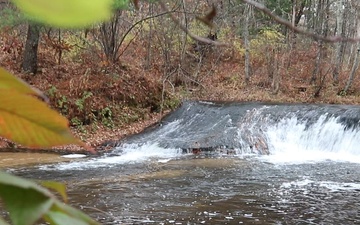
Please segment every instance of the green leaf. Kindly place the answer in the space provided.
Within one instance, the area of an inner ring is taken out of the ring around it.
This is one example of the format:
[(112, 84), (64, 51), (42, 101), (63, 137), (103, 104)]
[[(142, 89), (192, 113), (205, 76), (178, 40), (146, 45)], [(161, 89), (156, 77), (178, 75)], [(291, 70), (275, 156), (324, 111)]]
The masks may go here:
[(89, 224), (84, 221), (80, 220), (76, 218), (71, 217), (68, 215), (61, 212), (59, 212), (49, 211), (46, 215), (45, 220), (51, 224), (62, 225), (70, 224), (73, 225), (87, 225)]
[(25, 95), (15, 92), (6, 91), (0, 89), (0, 136), (4, 137), (25, 146), (32, 148), (46, 148), (60, 145), (71, 144), (85, 145), (82, 142), (73, 137), (73, 136), (68, 128), (68, 123), (67, 119), (48, 107), (45, 103), (31, 96)]
[(15, 176), (9, 174), (4, 172), (0, 171), (0, 185), (13, 186), (14, 186), (25, 189), (32, 189), (37, 190), (37, 191), (42, 193), (47, 196), (51, 197), (53, 196), (50, 191), (40, 186), (35, 183), (25, 179)]
[(54, 181), (40, 181), (40, 184), (44, 187), (54, 190), (60, 194), (63, 199), (64, 202), (67, 202), (66, 185), (62, 183)]
[(55, 211), (59, 212), (64, 213), (72, 217), (86, 222), (87, 224), (92, 225), (99, 225), (97, 222), (87, 215), (82, 212), (63, 203), (57, 201), (52, 208), (51, 211), (55, 212)]
[(25, 179), (14, 176), (1, 171), (0, 172), (0, 196), (5, 204), (6, 208), (10, 213), (10, 217), (12, 221), (13, 225), (23, 225), (32, 224), (42, 217), (47, 210), (53, 205), (53, 195), (47, 190), (32, 182)]
[(69, 28), (74, 27), (81, 27), (91, 25), (91, 24), (109, 19), (111, 15), (113, 0), (13, 0), (18, 7), (30, 18), (52, 26), (61, 27), (65, 27)]
[[(51, 192), (31, 181), (8, 174), (0, 171), (0, 196), (5, 204), (6, 208), (10, 213), (10, 217), (12, 221), (13, 225), (28, 225), (33, 224), (42, 217), (47, 220), (50, 220), (59, 224), (68, 224), (81, 225), (85, 224), (90, 225), (99, 225), (96, 221), (80, 211), (65, 204), (56, 199), (54, 195)], [(9, 225), (2, 222), (0, 217), (0, 225)], [(71, 223), (67, 222), (71, 220)]]
[(1, 183), (0, 186), (0, 195), (6, 207), (10, 214), (10, 218), (13, 225), (32, 225), (38, 220), (50, 209), (54, 202), (52, 198), (50, 198), (43, 193), (35, 189), (31, 188), (24, 188), (16, 186), (8, 185)]

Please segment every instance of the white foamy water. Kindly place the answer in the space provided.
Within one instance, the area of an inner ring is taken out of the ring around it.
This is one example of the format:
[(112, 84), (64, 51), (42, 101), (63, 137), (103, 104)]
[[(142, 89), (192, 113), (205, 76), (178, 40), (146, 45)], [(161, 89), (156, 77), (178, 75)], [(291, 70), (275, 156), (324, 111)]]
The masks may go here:
[[(337, 118), (333, 118), (327, 119), (325, 114), (315, 122), (310, 125), (306, 126), (306, 122), (298, 120), (296, 116), (282, 119), (276, 124), (272, 125), (268, 125), (266, 120), (262, 121), (247, 123), (239, 128), (239, 132), (247, 132), (244, 136), (250, 139), (257, 136), (260, 131), (264, 131), (261, 135), (269, 148), (269, 155), (261, 155), (249, 156), (259, 158), (264, 161), (276, 164), (293, 164), (316, 163), (326, 161), (360, 163), (360, 131), (356, 129), (345, 129), (344, 125), (337, 122)], [(170, 132), (176, 132), (180, 128), (179, 119), (173, 122), (166, 124), (164, 129), (157, 130), (149, 136), (147, 144), (125, 144), (114, 151), (115, 155), (110, 155), (83, 161), (76, 161), (68, 163), (62, 163), (57, 165), (43, 166), (40, 168), (47, 169), (63, 170), (72, 169), (82, 169), (100, 167), (109, 167), (120, 164), (133, 163), (140, 163), (147, 160), (157, 160), (160, 162), (166, 162), (182, 155), (181, 149), (162, 148), (158, 146), (159, 138), (164, 138)], [(168, 138), (169, 141), (177, 141), (183, 138), (181, 133), (175, 138)], [(243, 157), (250, 153), (240, 149), (238, 157)], [(238, 141), (246, 143), (249, 140), (241, 140), (241, 134)], [(190, 137), (197, 137), (198, 130)], [(187, 126), (189, 126), (196, 120), (192, 119)], [(189, 127), (187, 134), (193, 132)], [(223, 120), (229, 121), (228, 117)]]
[(317, 181), (306, 178), (302, 179), (304, 180), (299, 180), (290, 182), (286, 182), (281, 185), (281, 188), (288, 189), (301, 189), (305, 188), (309, 186), (316, 187), (323, 187), (330, 190), (331, 191), (336, 191), (345, 190), (343, 191), (350, 190), (356, 190), (360, 189), (360, 183), (344, 182), (322, 181)]
[(157, 144), (145, 144), (141, 146), (133, 144), (134, 145), (125, 145), (118, 149), (116, 149), (120, 152), (119, 155), (111, 156), (105, 156), (97, 158), (92, 159), (87, 161), (77, 161), (66, 163), (62, 163), (55, 165), (50, 165), (40, 166), (41, 169), (50, 170), (80, 170), (90, 168), (106, 167), (110, 167), (115, 165), (131, 163), (139, 162), (143, 162), (147, 160), (155, 159), (160, 161), (169, 160), (178, 156), (181, 155), (181, 151), (177, 149), (167, 149), (159, 147)]
[(63, 155), (60, 157), (67, 158), (83, 158), (87, 157), (87, 155), (81, 154), (66, 154), (68, 155)]
[(345, 130), (343, 125), (336, 122), (336, 118), (330, 118), (329, 120), (325, 120), (327, 116), (321, 116), (318, 121), (307, 128), (305, 122), (298, 121), (296, 117), (281, 120), (278, 124), (267, 128), (266, 135), (268, 145), (271, 155), (263, 156), (261, 158), (272, 163), (279, 164), (299, 164), (313, 162), (313, 163), (330, 160), (333, 161), (345, 162), (360, 163), (360, 131), (351, 129)]

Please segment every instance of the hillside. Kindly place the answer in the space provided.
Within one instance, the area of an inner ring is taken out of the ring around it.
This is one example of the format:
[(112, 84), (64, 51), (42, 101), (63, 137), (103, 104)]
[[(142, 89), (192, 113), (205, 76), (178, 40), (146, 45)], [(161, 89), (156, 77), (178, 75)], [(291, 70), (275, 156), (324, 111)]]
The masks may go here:
[[(118, 49), (112, 55), (106, 51), (103, 31), (114, 25), (114, 21), (100, 25), (88, 30), (64, 31), (43, 27), (40, 36), (37, 69), (36, 74), (23, 72), (21, 68), (26, 38), (26, 24), (21, 24), (14, 27), (3, 27), (1, 31), (0, 48), (0, 65), (42, 91), (50, 98), (50, 106), (69, 119), (73, 131), (83, 140), (98, 148), (104, 141), (118, 140), (127, 135), (141, 131), (145, 127), (156, 122), (165, 114), (176, 107), (184, 100), (292, 102), (342, 104), (358, 104), (360, 100), (358, 87), (360, 83), (356, 76), (348, 90), (343, 92), (354, 62), (350, 50), (354, 49), (355, 44), (347, 45), (349, 60), (344, 60), (337, 83), (333, 79), (335, 47), (337, 43), (320, 44), (307, 37), (291, 35), (276, 25), (261, 23), (251, 35), (249, 44), (250, 62), (250, 81), (245, 80), (245, 58), (246, 46), (243, 38), (233, 26), (225, 23), (214, 32), (193, 22), (193, 32), (226, 44), (222, 46), (214, 46), (191, 40), (170, 21), (159, 18), (147, 23), (140, 12), (135, 18), (130, 12), (119, 16), (136, 21), (143, 21), (125, 25), (120, 23), (117, 29), (128, 32), (115, 37)], [(69, 145), (66, 149), (77, 149)], [(135, 30), (137, 24), (142, 25)], [(147, 12), (145, 7), (142, 13)], [(9, 145), (4, 142), (2, 146)]]

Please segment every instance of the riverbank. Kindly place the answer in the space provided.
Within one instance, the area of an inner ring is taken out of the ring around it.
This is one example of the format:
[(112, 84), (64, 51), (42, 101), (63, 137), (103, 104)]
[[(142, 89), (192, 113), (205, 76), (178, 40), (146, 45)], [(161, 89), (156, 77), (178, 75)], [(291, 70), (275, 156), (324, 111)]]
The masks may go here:
[[(181, 52), (172, 49), (172, 60), (164, 62), (162, 52), (155, 46), (149, 59), (149, 50), (142, 47), (146, 39), (138, 39), (131, 42), (124, 51), (119, 61), (111, 63), (98, 58), (88, 49), (74, 49), (63, 55), (61, 61), (54, 58), (52, 49), (44, 42), (40, 42), (38, 58), (38, 69), (36, 74), (26, 74), (20, 69), (22, 48), (17, 52), (0, 52), (0, 65), (47, 95), (50, 101), (50, 106), (69, 120), (70, 128), (77, 137), (100, 152), (112, 149), (116, 142), (129, 135), (137, 133), (157, 122), (168, 112), (175, 109), (184, 100), (281, 102), (286, 103), (346, 104), (360, 104), (360, 79), (354, 79), (353, 84), (346, 93), (342, 91), (346, 85), (351, 66), (342, 67), (338, 82), (334, 82), (331, 75), (331, 61), (328, 57), (319, 67), (319, 72), (313, 81), (312, 77), (315, 67), (314, 60), (317, 54), (316, 47), (299, 40), (297, 48), (292, 50), (292, 58), (285, 50), (276, 54), (276, 61), (282, 63), (271, 69), (264, 54), (257, 54), (257, 48), (253, 49), (250, 65), (251, 75), (249, 81), (245, 79), (245, 67), (243, 51), (236, 48), (236, 44), (242, 46), (238, 39), (223, 39), (235, 45), (224, 47), (212, 46), (204, 55), (200, 55), (189, 45), (184, 50), (186, 54), (178, 58)], [(63, 154), (69, 152), (83, 152), (79, 146), (62, 146), (50, 150)], [(0, 140), (0, 147), (5, 151), (20, 149), (15, 144)], [(0, 44), (4, 45), (6, 40), (19, 40), (17, 36), (6, 34)], [(73, 34), (63, 33), (64, 41), (74, 38)], [(266, 46), (272, 45), (266, 42)]]
[[(112, 129), (108, 128), (104, 126), (98, 127), (97, 130), (92, 132), (90, 128), (84, 127), (80, 130), (77, 128), (72, 127), (71, 129), (75, 136), (80, 139), (88, 145), (92, 146), (98, 153), (109, 150), (113, 149), (118, 141), (122, 139), (127, 136), (141, 132), (143, 129), (156, 123), (161, 119), (164, 114), (156, 113), (149, 115), (149, 119), (132, 123), (125, 126)], [(23, 153), (28, 153), (32, 152), (39, 153), (53, 153), (59, 155), (74, 153), (78, 153), (89, 154), (88, 152), (79, 146), (74, 145), (58, 146), (51, 149), (31, 149), (23, 148), (15, 144), (4, 139), (0, 139), (0, 152)]]

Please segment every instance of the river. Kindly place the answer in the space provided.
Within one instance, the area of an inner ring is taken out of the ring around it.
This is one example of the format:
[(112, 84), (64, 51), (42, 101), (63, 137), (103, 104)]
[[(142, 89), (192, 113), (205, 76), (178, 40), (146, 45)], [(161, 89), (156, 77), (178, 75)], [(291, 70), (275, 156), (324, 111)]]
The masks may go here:
[(8, 169), (8, 171), (29, 178), (58, 180), (67, 184), (70, 203), (86, 212), (103, 224), (360, 224), (359, 206), (360, 202), (360, 138), (359, 123), (360, 107), (354, 106), (308, 105), (276, 105), (227, 103), (189, 102), (165, 118), (157, 125), (146, 130), (142, 133), (120, 141), (118, 146), (113, 151), (98, 157), (77, 161), (56, 163)]

